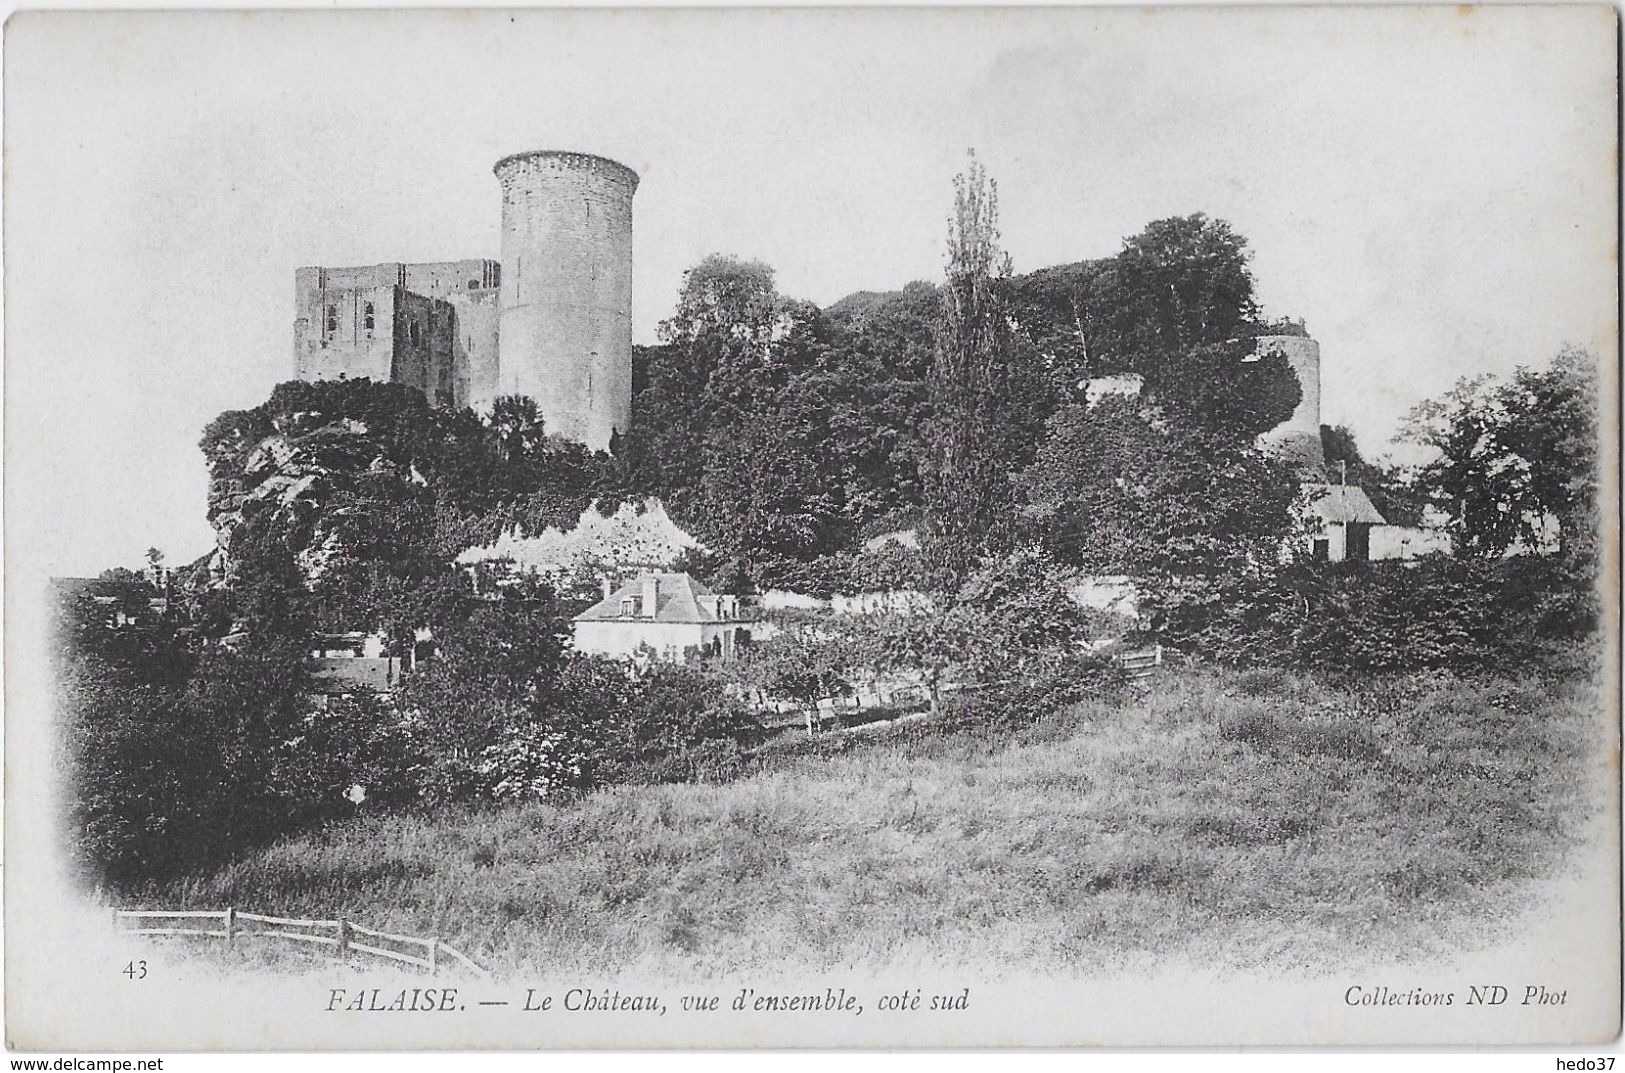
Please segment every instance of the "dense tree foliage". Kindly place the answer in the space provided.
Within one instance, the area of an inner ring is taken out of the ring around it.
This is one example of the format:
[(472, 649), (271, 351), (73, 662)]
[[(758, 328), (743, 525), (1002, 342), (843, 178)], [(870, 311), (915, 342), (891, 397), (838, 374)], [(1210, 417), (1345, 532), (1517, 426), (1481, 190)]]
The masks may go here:
[(87, 876), (127, 888), (217, 863), (288, 831), (369, 808), (431, 806), (445, 802), (560, 798), (711, 742), (751, 742), (759, 733), (757, 720), (710, 675), (684, 667), (632, 667), (624, 662), (571, 653), (566, 646), (568, 621), (553, 595), (539, 587), (502, 601), (470, 601), (461, 619), (438, 636), (439, 657), (422, 663), (392, 698), (357, 694), (320, 703), (301, 642), (272, 635), (268, 618), (224, 645), (198, 637), (193, 628), (152, 609), (153, 589), (136, 580), (116, 578), (63, 600), (58, 633), (58, 705), (72, 763), (74, 847)]
[(1487, 375), (1463, 379), (1444, 397), (1414, 407), (1403, 430), (1407, 439), (1431, 450), (1433, 457), (1418, 468), (1413, 478), (1415, 489), (1444, 516), (1459, 555), (1497, 556), (1518, 548), (1538, 550), (1550, 541), (1563, 554), (1594, 555), (1598, 529), (1598, 386), (1595, 359), (1588, 353), (1567, 347), (1545, 371), (1521, 368), (1505, 383)]
[(612, 509), (624, 484), (616, 459), (548, 434), (534, 399), (499, 398), (488, 416), (430, 407), (420, 393), (403, 386), (362, 381), (285, 382), (259, 408), (224, 413), (207, 427), (201, 444), (214, 482), (237, 485), (243, 494), (215, 519), (229, 534), (225, 563), (231, 620), (246, 627), (250, 638), (291, 638), (302, 648), (311, 629), (383, 631), (397, 655), (408, 650), (415, 628), (449, 628), (466, 615), (465, 585), (454, 572), (451, 560), (467, 546), (492, 541), (503, 532), (536, 533), (550, 526), (570, 527), (594, 498)]
[(1293, 561), (1272, 578), (1234, 586), (1225, 615), (1207, 619), (1198, 650), (1205, 659), (1238, 666), (1287, 666), (1353, 676), (1439, 669), (1461, 672), (1553, 669), (1590, 675), (1596, 659), (1586, 643), (1597, 626), (1600, 606), (1590, 579), (1579, 575), (1559, 557), (1520, 556), (1503, 559), (1458, 559), (1437, 555), (1413, 562), (1325, 563), (1306, 558)]
[(1296, 523), (1293, 507), (1298, 482), (1290, 467), (1258, 451), (1257, 436), (1288, 418), (1300, 399), (1300, 388), (1284, 355), (1254, 353), (1255, 313), (1244, 242), (1222, 223), (1199, 216), (1157, 222), (1129, 241), (1116, 261), (1081, 275), (1090, 285), (1089, 299), (1112, 311), (1079, 330), (1094, 333), (1088, 366), (1095, 372), (1137, 375), (1130, 392), (1061, 405), (1049, 420), (1048, 435), (1019, 482), (1027, 531), (1061, 562), (1091, 573), (1128, 575), (1140, 580), (1148, 596), (1142, 607), (1155, 627), (1171, 637), (1199, 632), (1233, 605), (1233, 586), (1256, 583), (1275, 569)]
[(1276, 423), (1296, 405), (1297, 385), (1282, 357), (1250, 360), (1257, 331), (1245, 242), (1224, 223), (1199, 215), (1158, 221), (1127, 241), (1117, 257), (1014, 276), (998, 245), (994, 184), (975, 163), (956, 188), (947, 277), (940, 286), (916, 282), (898, 292), (855, 294), (822, 311), (778, 293), (772, 269), (762, 263), (712, 255), (690, 270), (657, 347), (638, 347), (634, 362), (634, 428), (616, 444), (617, 465), (599, 475), (619, 495), (655, 495), (718, 554), (706, 579), (723, 587), (790, 587), (819, 594), (860, 585), (849, 569), (861, 539), (892, 529), (938, 526), (962, 579), (981, 553), (1009, 545), (1008, 520), (1024, 489), (1010, 478), (1035, 459), (1050, 436), (1050, 415), (1079, 399), (1079, 384), (1089, 376), (1132, 371), (1145, 377), (1148, 412), (1239, 442)]
[[(71, 811), (78, 836), (74, 844), (80, 861), (97, 879), (125, 882), (171, 874), (256, 844), (331, 808), (339, 799), (305, 794), (323, 754), (305, 735), (309, 705), (305, 655), (290, 644), (267, 641), (238, 650), (196, 646), (189, 626), (167, 608), (153, 586), (117, 579), (64, 599), (58, 607), (57, 707), (73, 768)], [(97, 601), (115, 591), (115, 605)]]
[(1257, 335), (1259, 328), (1245, 240), (1224, 222), (1198, 214), (1155, 221), (1127, 240), (1115, 257), (1046, 268), (1013, 280), (1011, 305), (1021, 330), (1054, 366), (1058, 380), (1074, 384), (1089, 377), (1135, 372), (1154, 380), (1166, 379), (1163, 363), (1200, 347)]
[(928, 381), (932, 412), (926, 431), (923, 550), (937, 581), (951, 588), (961, 583), (984, 557), (1006, 551), (1013, 538), (1010, 509), (1015, 497), (1009, 477), (1031, 457), (1036, 431), (1051, 406), (1033, 347), (1014, 329), (1009, 298), (1011, 263), (999, 244), (997, 187), (973, 155), (966, 173), (955, 178), (954, 210), (949, 222), (947, 274), (933, 360)]
[(1227, 223), (1198, 214), (1155, 221), (1141, 233), (1126, 240), (1101, 295), (1111, 312), (1107, 320), (1108, 344), (1101, 349), (1114, 355), (1119, 368), (1162, 380), (1162, 364), (1205, 346), (1253, 334), (1257, 316), (1245, 239), (1233, 232)]
[(925, 405), (924, 379), (936, 307), (934, 290), (922, 283), (858, 311), (827, 313), (777, 293), (769, 267), (715, 255), (688, 272), (675, 315), (662, 325), (662, 347), (640, 349), (635, 365), (634, 429), (620, 443), (632, 490), (662, 497), (674, 518), (716, 550), (727, 571), (707, 579), (725, 585), (825, 587), (815, 562), (848, 549), (857, 536), (891, 525), (911, 524), (919, 496), (919, 431)]
[(808, 713), (808, 729), (812, 730), (812, 710), (820, 700), (844, 697), (877, 680), (915, 684), (925, 692), (931, 713), (939, 710), (949, 689), (972, 690), (1020, 679), (1037, 681), (1076, 668), (1088, 630), (1085, 612), (1067, 596), (1062, 580), (1065, 572), (1042, 550), (1028, 548), (985, 562), (956, 589), (925, 587), (932, 574), (918, 556), (899, 556), (893, 561), (913, 567), (902, 588), (864, 608), (837, 613), (828, 610), (782, 611), (773, 615), (774, 631), (765, 641), (753, 645), (747, 658), (730, 668), (730, 677), (744, 689), (792, 704)]
[(1367, 467), (1346, 430), (1323, 430), (1329, 459), (1347, 459), (1349, 476), (1384, 497), (1385, 516), (1402, 523), (1428, 506), (1445, 516), (1457, 555), (1430, 557), (1417, 562), (1317, 563), (1300, 556), (1256, 576), (1230, 575), (1222, 614), (1209, 616), (1187, 635), (1207, 657), (1229, 662), (1286, 665), (1362, 674), (1441, 668), (1459, 670), (1555, 667), (1588, 673), (1587, 643), (1600, 623), (1597, 402), (1595, 362), (1586, 354), (1565, 349), (1546, 371), (1519, 370), (1505, 383), (1486, 376), (1462, 380), (1442, 398), (1416, 406), (1406, 428), (1411, 439), (1433, 450), (1433, 457), (1400, 479), (1395, 470)]

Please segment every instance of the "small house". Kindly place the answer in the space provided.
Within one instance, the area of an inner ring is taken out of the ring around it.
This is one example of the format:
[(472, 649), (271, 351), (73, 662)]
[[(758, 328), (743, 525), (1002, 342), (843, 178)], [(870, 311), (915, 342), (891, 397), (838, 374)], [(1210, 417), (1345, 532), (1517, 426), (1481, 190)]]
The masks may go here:
[(715, 594), (686, 573), (645, 572), (616, 588), (606, 582), (604, 598), (576, 617), (573, 622), (574, 645), (578, 651), (627, 658), (646, 650), (665, 662), (683, 662), (691, 657), (729, 660), (751, 643), (752, 630), (759, 625), (753, 610), (741, 607), (739, 597)]
[(1385, 520), (1360, 486), (1344, 484), (1306, 484), (1302, 488), (1312, 497), (1308, 507), (1310, 516), (1318, 523), (1318, 530), (1312, 537), (1311, 551), (1315, 559), (1328, 561), (1367, 561), (1372, 558), (1371, 535), (1373, 527), (1385, 525)]

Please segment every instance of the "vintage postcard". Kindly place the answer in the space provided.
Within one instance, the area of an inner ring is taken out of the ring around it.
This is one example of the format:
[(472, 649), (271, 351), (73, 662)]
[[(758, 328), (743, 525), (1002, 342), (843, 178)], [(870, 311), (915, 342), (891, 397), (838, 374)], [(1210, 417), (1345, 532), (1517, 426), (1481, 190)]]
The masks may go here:
[(5, 1033), (23, 1051), (1604, 1044), (1620, 1032), (1617, 12), (1606, 6), (1485, 7), (20, 12), (5, 25)]

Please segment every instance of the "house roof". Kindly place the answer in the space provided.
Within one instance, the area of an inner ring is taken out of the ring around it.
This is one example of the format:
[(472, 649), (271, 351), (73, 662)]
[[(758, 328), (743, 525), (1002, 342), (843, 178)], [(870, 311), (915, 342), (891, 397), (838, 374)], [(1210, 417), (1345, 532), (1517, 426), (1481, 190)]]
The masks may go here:
[(1361, 487), (1353, 485), (1305, 484), (1304, 488), (1314, 496), (1309, 509), (1323, 521), (1334, 523), (1351, 523), (1386, 524), (1384, 518), (1371, 502)]
[(700, 597), (715, 596), (708, 588), (685, 573), (660, 573), (653, 575), (658, 579), (657, 606), (654, 616), (643, 615), (629, 616), (621, 614), (622, 599), (643, 597), (645, 581), (650, 575), (644, 574), (626, 583), (576, 617), (574, 621), (650, 621), (670, 623), (713, 623), (734, 620), (737, 616), (724, 619), (706, 608)]

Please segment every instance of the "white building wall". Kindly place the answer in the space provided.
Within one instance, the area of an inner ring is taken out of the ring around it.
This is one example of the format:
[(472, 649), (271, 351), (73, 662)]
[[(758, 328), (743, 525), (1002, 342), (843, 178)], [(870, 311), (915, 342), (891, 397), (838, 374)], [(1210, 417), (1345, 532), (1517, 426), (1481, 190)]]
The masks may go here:
[(579, 621), (574, 623), (574, 644), (578, 651), (621, 657), (632, 657), (643, 644), (653, 648), (660, 658), (680, 661), (687, 646), (701, 646), (705, 641), (703, 625), (695, 623), (668, 623), (620, 619), (616, 620)]
[(1324, 525), (1321, 535), (1329, 541), (1329, 560), (1334, 562), (1343, 561), (1347, 556), (1347, 527), (1344, 523), (1332, 522)]
[(736, 631), (742, 629), (750, 633), (753, 640), (765, 639), (762, 622), (676, 623), (617, 619), (578, 621), (574, 623), (574, 646), (580, 652), (605, 655), (617, 658), (634, 657), (645, 644), (653, 649), (657, 658), (669, 662), (683, 662), (690, 648), (699, 651), (716, 640), (720, 642), (723, 657), (731, 657), (735, 652)]
[(1397, 559), (1406, 560), (1433, 553), (1451, 554), (1452, 544), (1447, 534), (1441, 530), (1432, 528), (1389, 525), (1373, 526), (1371, 534), (1371, 559), (1376, 560)]

